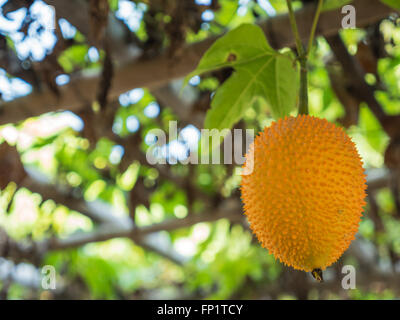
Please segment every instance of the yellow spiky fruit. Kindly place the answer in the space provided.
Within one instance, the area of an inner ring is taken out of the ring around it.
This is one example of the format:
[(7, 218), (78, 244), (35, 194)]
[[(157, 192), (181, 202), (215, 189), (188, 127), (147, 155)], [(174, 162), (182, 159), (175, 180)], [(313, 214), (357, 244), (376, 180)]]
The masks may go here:
[(251, 228), (263, 246), (278, 259), (285, 264), (307, 272), (317, 269), (323, 270), (337, 260), (348, 247), (357, 232), (364, 205), (366, 182), (361, 159), (354, 144), (342, 128), (336, 126), (326, 120), (306, 115), (302, 115), (295, 117), (288, 117), (273, 123), (257, 136), (246, 155), (246, 161), (243, 167), (241, 190), (245, 213), (248, 218)]

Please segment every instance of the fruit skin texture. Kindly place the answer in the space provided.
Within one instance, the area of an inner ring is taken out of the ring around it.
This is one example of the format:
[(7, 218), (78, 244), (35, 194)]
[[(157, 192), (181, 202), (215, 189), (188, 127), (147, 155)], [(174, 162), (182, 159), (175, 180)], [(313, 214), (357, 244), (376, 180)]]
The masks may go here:
[[(250, 174), (242, 175), (241, 190), (245, 213), (250, 223), (251, 228), (264, 248), (268, 249), (275, 257), (288, 266), (309, 272), (318, 268), (323, 270), (336, 261), (348, 247), (356, 234), (365, 203), (366, 181), (361, 159), (354, 144), (342, 128), (336, 126), (326, 120), (306, 115), (302, 115), (295, 117), (288, 117), (273, 123), (257, 136), (255, 140), (250, 146), (243, 169), (248, 169)], [(254, 151), (254, 157), (250, 156)]]

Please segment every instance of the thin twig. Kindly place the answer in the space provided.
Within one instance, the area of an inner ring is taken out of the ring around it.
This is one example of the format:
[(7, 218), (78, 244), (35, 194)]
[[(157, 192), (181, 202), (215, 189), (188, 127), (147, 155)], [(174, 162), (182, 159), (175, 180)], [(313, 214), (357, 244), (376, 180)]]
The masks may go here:
[(323, 0), (319, 0), (316, 12), (314, 18), (310, 34), (308, 45), (306, 51), (306, 52), (307, 57), (311, 49), (315, 35), (316, 29), (322, 8)]
[(300, 65), (300, 81), (299, 104), (299, 114), (308, 114), (308, 76), (307, 65), (308, 53), (310, 52), (315, 34), (322, 6), (322, 0), (319, 0), (316, 12), (314, 17), (310, 35), (308, 47), (305, 50), (301, 40), (297, 25), (295, 16), (292, 5), (291, 0), (286, 0), (288, 9), (290, 22), (294, 35), (297, 49), (298, 53), (298, 58)]
[(286, 0), (289, 14), (289, 18), (292, 30), (294, 34), (295, 40), (296, 45), (299, 57), (303, 56), (304, 54), (304, 48), (302, 44), (301, 39), (299, 34), (296, 20), (292, 5), (291, 0)]
[(299, 103), (299, 114), (308, 114), (308, 87), (307, 64), (307, 58), (298, 30), (295, 16), (292, 5), (291, 0), (286, 0), (289, 14), (289, 18), (291, 26), (295, 39), (298, 54), (298, 58), (300, 65), (300, 82)]

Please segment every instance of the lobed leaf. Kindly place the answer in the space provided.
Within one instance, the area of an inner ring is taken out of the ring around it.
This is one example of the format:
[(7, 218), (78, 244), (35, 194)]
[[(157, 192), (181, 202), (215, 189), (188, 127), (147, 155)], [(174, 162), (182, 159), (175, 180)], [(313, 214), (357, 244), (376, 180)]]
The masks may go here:
[(287, 54), (276, 51), (269, 45), (262, 30), (257, 25), (243, 24), (216, 41), (204, 55), (196, 69), (185, 78), (185, 85), (191, 77), (225, 67), (231, 67), (235, 69), (233, 75), (218, 88), (211, 103), (211, 109), (206, 113), (205, 128), (221, 130), (227, 128), (231, 128), (243, 115), (248, 108), (252, 106), (253, 99), (259, 96), (265, 99), (268, 103), (274, 116), (278, 118), (289, 114), (295, 106), (298, 88), (298, 70), (291, 57)]

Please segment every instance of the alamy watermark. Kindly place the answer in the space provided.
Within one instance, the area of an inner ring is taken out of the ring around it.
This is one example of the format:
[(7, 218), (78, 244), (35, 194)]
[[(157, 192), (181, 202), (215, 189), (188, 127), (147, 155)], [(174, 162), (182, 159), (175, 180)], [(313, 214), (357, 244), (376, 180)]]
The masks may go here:
[[(244, 153), (248, 150), (251, 143), (254, 139), (254, 129), (249, 129), (244, 130), (240, 129), (233, 129), (233, 135), (231, 130), (227, 129), (218, 130), (216, 129), (200, 129), (199, 149), (187, 149), (188, 154), (183, 159), (179, 159), (175, 154), (171, 148), (166, 148), (167, 142), (167, 134), (161, 129), (157, 128), (149, 131), (148, 134), (154, 136), (156, 142), (151, 145), (146, 154), (147, 162), (153, 165), (158, 164), (177, 164), (178, 162), (182, 164), (232, 164), (243, 165), (246, 159)], [(179, 140), (177, 125), (177, 121), (169, 121), (169, 135), (168, 133), (169, 142)], [(253, 170), (253, 154), (250, 150), (247, 154), (247, 162), (242, 174), (251, 174)], [(220, 155), (223, 148), (223, 157)], [(220, 146), (222, 140), (222, 148)]]
[(356, 10), (354, 6), (352, 5), (346, 5), (342, 7), (341, 12), (343, 14), (345, 14), (346, 15), (342, 18), (341, 25), (343, 29), (352, 29), (356, 28)]
[(350, 265), (344, 265), (341, 272), (345, 275), (342, 280), (341, 283), (342, 288), (346, 290), (350, 290), (356, 289), (356, 270), (354, 266)]
[(42, 275), (42, 279), (41, 284), (42, 289), (47, 290), (55, 290), (56, 288), (56, 271), (54, 266), (50, 265), (45, 265), (41, 270)]

